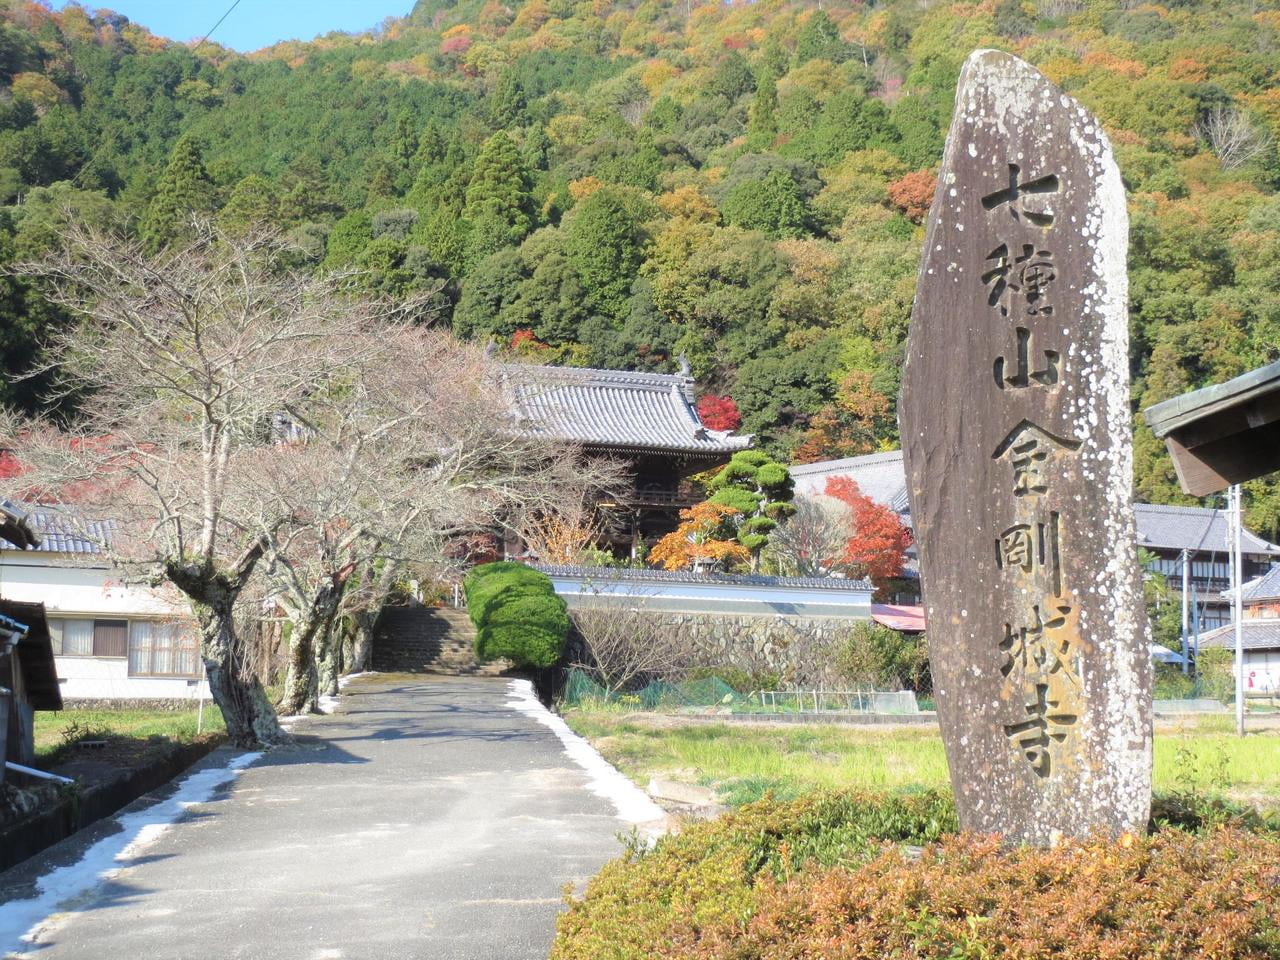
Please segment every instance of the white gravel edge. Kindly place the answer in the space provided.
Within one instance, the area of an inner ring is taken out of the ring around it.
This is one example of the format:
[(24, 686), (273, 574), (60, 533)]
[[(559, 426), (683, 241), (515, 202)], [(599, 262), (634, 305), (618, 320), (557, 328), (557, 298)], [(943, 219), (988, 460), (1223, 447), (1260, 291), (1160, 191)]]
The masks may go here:
[(611, 802), (619, 819), (632, 824), (652, 824), (656, 821), (665, 821), (666, 812), (651, 800), (649, 796), (604, 759), (586, 740), (574, 733), (562, 719), (549, 711), (536, 697), (530, 680), (518, 679), (510, 681), (507, 705), (550, 729), (560, 740), (567, 755), (588, 774), (590, 792)]
[(238, 754), (222, 766), (203, 769), (184, 778), (171, 796), (143, 809), (117, 817), (122, 830), (91, 845), (76, 863), (55, 868), (37, 880), (37, 897), (0, 904), (0, 954), (19, 953), (33, 945), (40, 929), (61, 904), (84, 895), (100, 882), (113, 877), (167, 830), (189, 807), (208, 802), (218, 788), (235, 778), (241, 770), (261, 756), (260, 751)]

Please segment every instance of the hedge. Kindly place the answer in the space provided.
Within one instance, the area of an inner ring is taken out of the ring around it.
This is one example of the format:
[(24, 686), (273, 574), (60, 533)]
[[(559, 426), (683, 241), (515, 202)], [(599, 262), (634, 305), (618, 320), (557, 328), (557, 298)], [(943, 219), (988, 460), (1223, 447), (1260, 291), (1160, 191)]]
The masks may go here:
[(477, 629), (476, 652), (481, 662), (505, 657), (521, 668), (538, 668), (552, 666), (562, 658), (569, 627), (565, 603), (556, 594), (548, 577), (519, 563), (498, 562), (475, 567), (463, 581), (470, 616)]
[(1221, 804), (1203, 812), (1160, 805), (1175, 822), (1215, 824), (1195, 832), (1167, 826), (1148, 836), (1064, 844), (1052, 850), (1002, 848), (994, 838), (957, 835), (952, 800), (942, 792), (911, 795), (812, 794), (787, 804), (767, 799), (661, 839), (651, 851), (638, 846), (604, 868), (561, 918), (551, 960), (825, 960), (982, 958), (1104, 960), (1265, 960), (1280, 958), (1280, 836), (1273, 821), (1232, 817)]

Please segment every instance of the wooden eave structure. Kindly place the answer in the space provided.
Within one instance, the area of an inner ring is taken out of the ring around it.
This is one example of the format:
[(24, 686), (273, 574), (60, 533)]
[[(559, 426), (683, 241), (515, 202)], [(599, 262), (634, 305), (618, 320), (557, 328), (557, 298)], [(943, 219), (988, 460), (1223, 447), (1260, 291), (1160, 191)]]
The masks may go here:
[(1165, 440), (1183, 491), (1192, 496), (1205, 496), (1280, 469), (1280, 360), (1222, 383), (1196, 390), (1154, 405), (1143, 412), (1155, 436)]
[(44, 604), (0, 599), (0, 616), (27, 629), (16, 647), (27, 699), (33, 708), (39, 710), (62, 710), (63, 703)]

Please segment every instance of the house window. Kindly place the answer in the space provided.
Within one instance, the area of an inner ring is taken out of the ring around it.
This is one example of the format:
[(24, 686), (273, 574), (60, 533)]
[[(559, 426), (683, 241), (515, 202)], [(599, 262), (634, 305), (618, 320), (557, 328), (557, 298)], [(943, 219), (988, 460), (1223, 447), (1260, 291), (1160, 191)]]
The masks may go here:
[(48, 622), (51, 639), (55, 655), (64, 656), (122, 657), (126, 656), (127, 620), (99, 620), (83, 618), (50, 618)]
[(165, 676), (198, 677), (199, 671), (198, 645), (196, 635), (190, 624), (170, 622), (136, 620), (130, 623), (128, 641), (129, 673), (133, 676)]

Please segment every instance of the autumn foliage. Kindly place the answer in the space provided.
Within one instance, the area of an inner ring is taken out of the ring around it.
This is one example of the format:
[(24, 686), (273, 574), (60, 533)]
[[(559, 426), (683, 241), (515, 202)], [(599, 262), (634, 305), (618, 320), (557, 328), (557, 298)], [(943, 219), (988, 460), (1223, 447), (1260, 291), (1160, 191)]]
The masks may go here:
[(854, 576), (865, 577), (877, 582), (902, 575), (906, 552), (912, 543), (911, 533), (895, 512), (862, 494), (856, 482), (846, 476), (829, 477), (824, 490), (825, 495), (846, 504), (850, 508), (852, 532), (845, 546), (842, 562), (849, 567)]
[(750, 551), (734, 539), (734, 519), (741, 516), (741, 511), (727, 505), (706, 501), (680, 512), (681, 523), (678, 528), (657, 542), (648, 556), (650, 563), (671, 571), (686, 569), (703, 564), (727, 567), (751, 561)]
[(712, 430), (727, 431), (734, 431), (741, 425), (742, 416), (734, 400), (728, 395), (720, 396), (709, 394), (700, 398), (697, 403), (697, 412), (704, 426)]
[(890, 201), (911, 221), (918, 224), (922, 223), (930, 208), (936, 187), (937, 179), (935, 174), (927, 170), (921, 170), (907, 174), (889, 185), (887, 190)]

